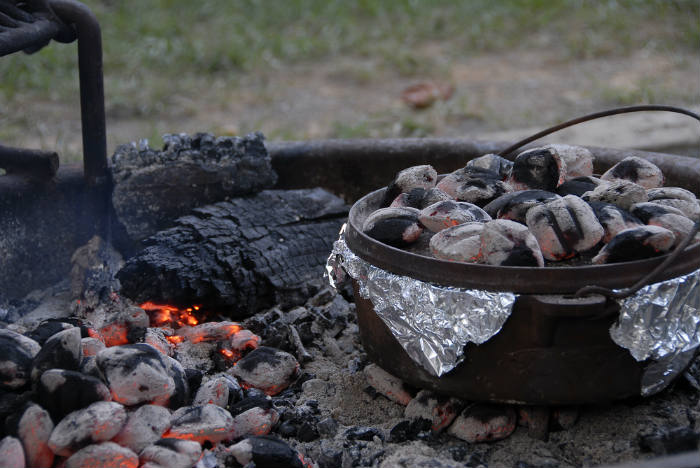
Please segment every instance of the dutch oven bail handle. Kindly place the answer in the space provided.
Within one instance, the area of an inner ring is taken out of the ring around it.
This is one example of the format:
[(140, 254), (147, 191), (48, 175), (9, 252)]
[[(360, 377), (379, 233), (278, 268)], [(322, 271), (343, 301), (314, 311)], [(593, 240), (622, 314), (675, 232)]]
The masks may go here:
[[(646, 111), (662, 111), (683, 114), (691, 117), (700, 122), (700, 115), (689, 110), (673, 106), (653, 105), (641, 105), (637, 106), (621, 107), (582, 116), (545, 129), (510, 146), (499, 153), (500, 156), (505, 157), (523, 146), (540, 138), (565, 128), (589, 121), (613, 115)], [(575, 293), (575, 297), (580, 297), (591, 294), (599, 294), (610, 298), (621, 299), (631, 296), (644, 286), (650, 283), (662, 272), (678, 258), (700, 230), (700, 219), (694, 225), (687, 237), (669, 254), (665, 260), (630, 287), (616, 290), (598, 286), (586, 286), (580, 289)]]

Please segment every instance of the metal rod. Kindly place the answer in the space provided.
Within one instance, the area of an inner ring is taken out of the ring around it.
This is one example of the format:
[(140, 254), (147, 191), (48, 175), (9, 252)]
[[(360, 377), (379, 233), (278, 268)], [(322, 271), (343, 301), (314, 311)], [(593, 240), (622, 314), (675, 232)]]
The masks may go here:
[(105, 180), (107, 176), (107, 158), (102, 55), (101, 32), (98, 21), (91, 11), (84, 5), (74, 0), (50, 0), (49, 4), (54, 13), (65, 23), (74, 27), (78, 38), (78, 53), (81, 107), (82, 136), (83, 142), (84, 175), (88, 184), (95, 185)]

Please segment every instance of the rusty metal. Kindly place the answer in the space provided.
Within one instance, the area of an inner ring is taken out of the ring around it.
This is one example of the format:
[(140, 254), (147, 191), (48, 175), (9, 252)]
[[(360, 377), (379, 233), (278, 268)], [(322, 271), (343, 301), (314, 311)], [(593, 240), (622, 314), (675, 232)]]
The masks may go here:
[(10, 0), (0, 0), (0, 56), (20, 51), (35, 52), (48, 44), (51, 39), (67, 43), (77, 39), (81, 104), (81, 119), (82, 131), (84, 176), (89, 185), (99, 184), (107, 179), (106, 127), (105, 120), (101, 34), (99, 24), (92, 12), (84, 5), (74, 0), (37, 0), (18, 2)]

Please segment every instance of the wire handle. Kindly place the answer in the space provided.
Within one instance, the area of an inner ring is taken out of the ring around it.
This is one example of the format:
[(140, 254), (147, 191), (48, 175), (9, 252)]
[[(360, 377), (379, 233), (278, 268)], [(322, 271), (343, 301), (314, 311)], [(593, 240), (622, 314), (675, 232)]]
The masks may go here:
[[(517, 142), (500, 152), (500, 156), (505, 157), (525, 145), (545, 136), (563, 129), (585, 122), (609, 116), (635, 112), (658, 111), (672, 112), (689, 116), (700, 122), (700, 115), (689, 110), (673, 106), (655, 105), (639, 105), (611, 109), (582, 116), (548, 128)], [(630, 296), (647, 284), (649, 284), (674, 261), (692, 241), (700, 230), (700, 219), (694, 225), (689, 234), (668, 256), (665, 260), (630, 287), (619, 290), (614, 290), (599, 286), (586, 286), (580, 289), (575, 294), (575, 298), (591, 294), (599, 294), (609, 298), (622, 299)]]

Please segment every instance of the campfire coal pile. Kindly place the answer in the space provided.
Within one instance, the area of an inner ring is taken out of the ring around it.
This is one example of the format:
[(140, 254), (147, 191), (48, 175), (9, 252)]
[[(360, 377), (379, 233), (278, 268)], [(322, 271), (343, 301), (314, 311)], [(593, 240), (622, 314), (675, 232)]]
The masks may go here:
[(511, 162), (491, 153), (471, 161), (464, 167), (439, 180), (432, 166), (416, 166), (400, 171), (387, 188), (382, 207), (367, 217), (362, 228), (367, 235), (383, 243), (424, 255), (455, 261), (507, 266), (546, 266), (552, 266), (575, 263), (602, 264), (636, 260), (661, 255), (670, 251), (686, 237), (700, 218), (700, 204), (693, 193), (678, 187), (663, 187), (664, 175), (656, 165), (638, 157), (628, 157), (616, 164), (599, 178), (593, 177), (593, 155), (586, 148), (564, 145), (549, 145), (522, 152)]
[(136, 305), (118, 295), (94, 310), (76, 309), (67, 284), (49, 293), (55, 315), (79, 314), (37, 323), (32, 313), (0, 330), (3, 353), (0, 410), (4, 423), (0, 448), (5, 466), (126, 467), (356, 467), (575, 467), (675, 453), (694, 449), (700, 439), (698, 420), (700, 413), (700, 361), (695, 361), (682, 380), (654, 398), (631, 400), (609, 406), (544, 408), (469, 402), (413, 388), (368, 361), (359, 343), (354, 304), (348, 295), (324, 288), (302, 305), (284, 308), (278, 305), (252, 315), (243, 322), (232, 322), (206, 311), (151, 304)]

